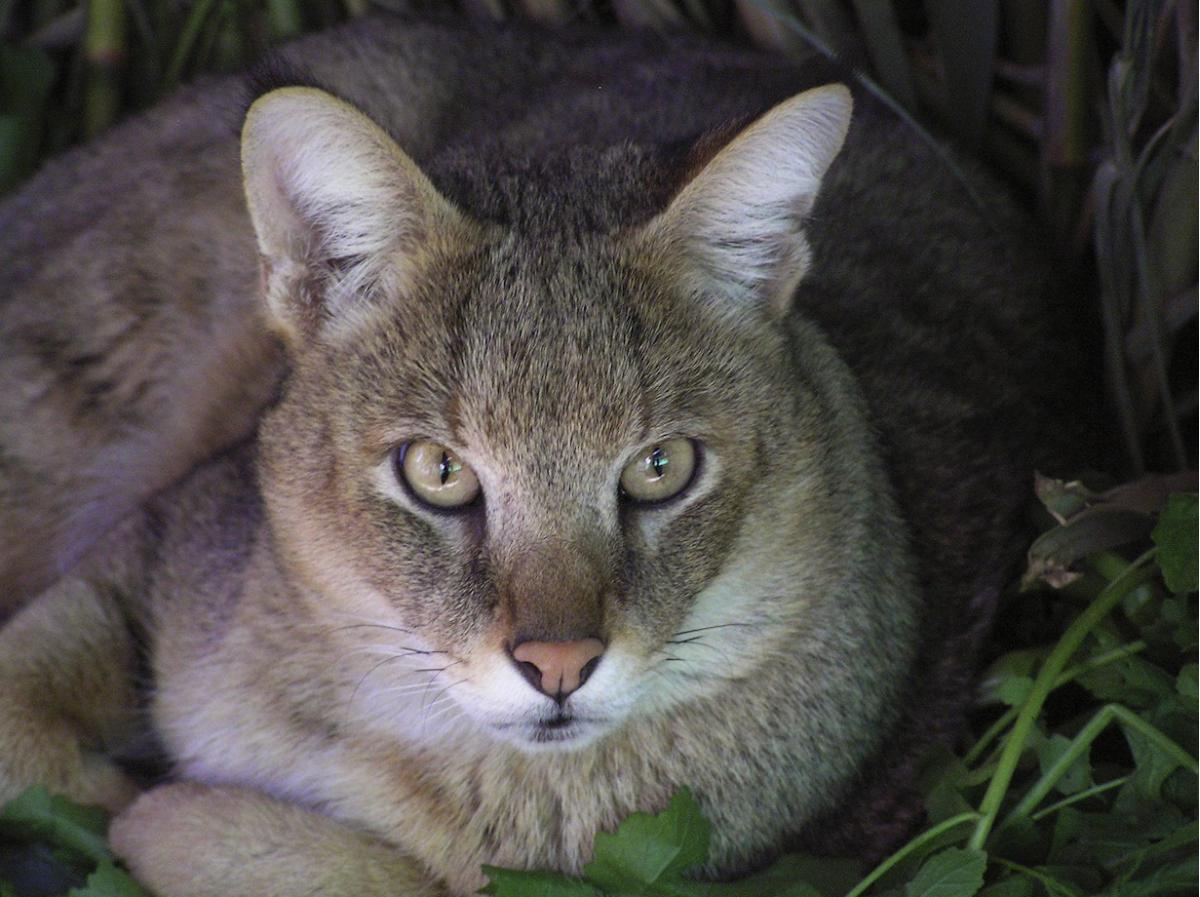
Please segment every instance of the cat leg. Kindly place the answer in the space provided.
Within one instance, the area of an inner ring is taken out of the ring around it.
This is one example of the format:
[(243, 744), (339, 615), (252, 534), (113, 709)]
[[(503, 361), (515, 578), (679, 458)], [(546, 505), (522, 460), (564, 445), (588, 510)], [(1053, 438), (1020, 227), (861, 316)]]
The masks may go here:
[(390, 846), (333, 819), (254, 790), (183, 782), (161, 786), (147, 792), (114, 820), (109, 834), (115, 851), (143, 884), (162, 897), (224, 897), (233, 893), (263, 897), (308, 897), (352, 895), (359, 897), (445, 897), (446, 893), (412, 860)]
[(99, 805), (115, 813), (131, 802), (140, 790), (107, 756), (137, 728), (136, 644), (114, 593), (85, 579), (71, 577), (44, 592), (0, 630), (0, 802), (10, 799), (32, 784), (42, 784), (81, 803)]

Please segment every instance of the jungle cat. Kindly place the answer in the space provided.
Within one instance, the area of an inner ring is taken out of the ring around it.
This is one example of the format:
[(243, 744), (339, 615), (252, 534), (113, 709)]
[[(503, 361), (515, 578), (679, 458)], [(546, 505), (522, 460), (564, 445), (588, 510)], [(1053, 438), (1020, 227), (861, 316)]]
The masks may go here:
[[(1025, 244), (1026, 222), (966, 161), (953, 162), (824, 62), (795, 63), (697, 38), (373, 18), (292, 44), (278, 69), (306, 74), (259, 84), (237, 139), (245, 79), (210, 80), (52, 163), (0, 208), (3, 589), (11, 606), (39, 592), (0, 632), (0, 799), (35, 781), (117, 811), (112, 842), (137, 875), (160, 895), (470, 894), (483, 883), (479, 864), (578, 871), (595, 834), (689, 786), (714, 826), (709, 876), (734, 876), (791, 847), (875, 856), (905, 834), (918, 812), (911, 788), (921, 748), (958, 732), (977, 649), (1020, 543), (1020, 517), (1057, 389), (1042, 265)], [(118, 761), (152, 730), (174, 766), (172, 780), (140, 794)]]

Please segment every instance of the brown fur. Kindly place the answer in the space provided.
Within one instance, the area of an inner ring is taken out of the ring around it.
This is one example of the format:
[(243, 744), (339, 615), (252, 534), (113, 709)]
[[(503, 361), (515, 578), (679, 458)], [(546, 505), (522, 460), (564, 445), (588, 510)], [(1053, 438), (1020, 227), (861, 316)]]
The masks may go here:
[[(212, 107), (234, 103), (230, 81), (205, 86), (52, 167), (0, 210), (0, 258), (16, 272), (0, 310), (3, 377), (17, 384), (0, 438), (0, 519), (18, 538), (0, 563), (10, 605), (92, 551), (0, 631), (0, 798), (42, 776), (70, 794), (120, 809), (135, 791), (111, 760), (140, 737), (135, 672), (144, 649), (153, 671), (151, 721), (182, 781), (148, 791), (116, 820), (113, 843), (139, 876), (168, 897), (230, 893), (469, 894), (481, 884), (480, 863), (579, 871), (597, 832), (689, 785), (715, 826), (710, 875), (734, 875), (793, 845), (877, 855), (914, 818), (909, 789), (922, 746), (956, 732), (976, 648), (1018, 544), (1020, 503), (1056, 390), (1045, 352), (1041, 272), (1016, 235), (1022, 223), (980, 178), (981, 210), (921, 141), (861, 96), (841, 156), (849, 94), (832, 87), (787, 99), (830, 73), (684, 39), (567, 32), (556, 36), (380, 19), (302, 42), (287, 52), (350, 103), (299, 87), (272, 92), (251, 107), (243, 147), (249, 214), (239, 205), (234, 142), (210, 123)], [(523, 679), (507, 653), (516, 641), (595, 638), (608, 647), (559, 729), (543, 725), (559, 711)], [(471, 463), (484, 489), (479, 503), (452, 513), (422, 507), (395, 474), (394, 451), (412, 439), (444, 443)], [(646, 445), (681, 435), (701, 445), (697, 476), (677, 498), (642, 508), (618, 497), (618, 474)], [(105, 160), (140, 142), (147, 158), (122, 191), (99, 183)]]

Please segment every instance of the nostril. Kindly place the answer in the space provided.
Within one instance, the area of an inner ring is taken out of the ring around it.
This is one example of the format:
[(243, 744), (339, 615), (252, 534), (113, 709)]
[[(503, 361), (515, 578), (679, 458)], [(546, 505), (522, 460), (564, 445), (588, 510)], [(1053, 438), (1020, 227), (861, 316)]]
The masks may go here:
[(600, 662), (602, 655), (598, 654), (584, 664), (580, 671), (578, 684), (581, 688), (588, 680)]
[(535, 690), (541, 691), (542, 672), (533, 662), (518, 660), (514, 658), (514, 662), (518, 670), (527, 681), (532, 685)]
[(581, 687), (595, 668), (605, 648), (604, 643), (596, 638), (579, 640), (547, 642), (531, 641), (520, 642), (510, 649), (511, 658), (523, 676), (535, 689), (548, 696), (560, 701)]

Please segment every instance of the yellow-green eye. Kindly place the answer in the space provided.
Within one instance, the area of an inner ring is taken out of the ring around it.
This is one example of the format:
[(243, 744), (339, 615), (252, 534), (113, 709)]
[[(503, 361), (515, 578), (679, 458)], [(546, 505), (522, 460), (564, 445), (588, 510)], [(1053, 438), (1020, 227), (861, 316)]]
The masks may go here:
[(696, 451), (691, 439), (675, 438), (651, 445), (644, 449), (635, 460), (625, 467), (620, 478), (620, 486), (628, 496), (636, 501), (651, 503), (665, 500), (679, 493), (690, 483), (695, 469)]
[(436, 508), (458, 508), (469, 504), (479, 495), (480, 487), (476, 474), (451, 450), (439, 444), (427, 441), (407, 443), (401, 450), (400, 473), (418, 499)]

